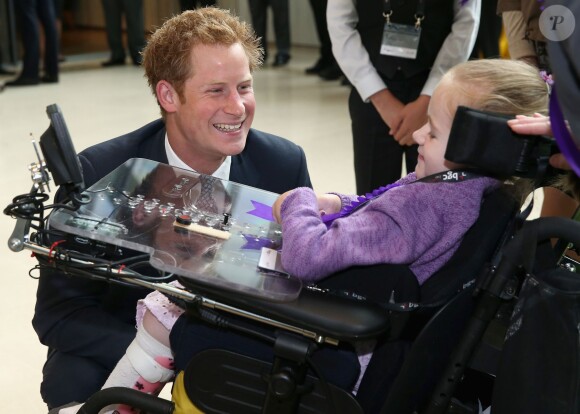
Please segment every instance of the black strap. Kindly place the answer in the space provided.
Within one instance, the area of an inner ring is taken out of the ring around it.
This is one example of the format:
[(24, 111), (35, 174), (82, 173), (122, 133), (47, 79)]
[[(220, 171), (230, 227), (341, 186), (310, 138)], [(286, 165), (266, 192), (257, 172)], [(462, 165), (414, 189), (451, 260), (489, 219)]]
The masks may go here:
[[(418, 0), (417, 5), (415, 16), (416, 19), (423, 19), (425, 16), (425, 4), (426, 0)], [(392, 15), (393, 9), (392, 10), (392, 5), (390, 0), (384, 0), (383, 3), (383, 14), (384, 16), (388, 16)]]

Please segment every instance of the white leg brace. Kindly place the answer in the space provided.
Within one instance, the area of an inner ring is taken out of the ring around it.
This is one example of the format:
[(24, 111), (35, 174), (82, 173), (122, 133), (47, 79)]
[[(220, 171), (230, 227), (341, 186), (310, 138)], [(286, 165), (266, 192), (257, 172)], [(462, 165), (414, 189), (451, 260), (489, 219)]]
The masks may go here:
[[(121, 359), (105, 383), (103, 388), (116, 387), (121, 386), (136, 389), (145, 393), (157, 395), (161, 390), (164, 384), (173, 378), (174, 373), (173, 368), (173, 357), (170, 348), (161, 343), (151, 336), (141, 324), (138, 329), (136, 337), (127, 349), (126, 353)], [(130, 412), (125, 406), (112, 406), (107, 408), (106, 414), (116, 409), (120, 413)]]

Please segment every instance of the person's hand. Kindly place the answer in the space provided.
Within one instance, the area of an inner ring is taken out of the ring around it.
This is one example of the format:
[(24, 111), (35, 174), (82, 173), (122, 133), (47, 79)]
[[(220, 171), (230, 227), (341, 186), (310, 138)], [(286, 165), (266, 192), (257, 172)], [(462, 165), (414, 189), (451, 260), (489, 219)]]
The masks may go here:
[[(515, 119), (508, 120), (508, 124), (515, 133), (525, 135), (536, 135), (553, 136), (549, 117), (537, 113), (532, 116), (517, 115)], [(563, 154), (559, 153), (551, 156), (549, 160), (550, 165), (557, 169), (571, 170), (571, 168)]]
[(519, 134), (526, 135), (540, 135), (553, 136), (549, 117), (537, 113), (532, 116), (516, 115), (515, 119), (508, 120), (508, 124), (513, 131)]
[(281, 222), (281, 206), (284, 200), (291, 194), (293, 190), (290, 190), (280, 195), (275, 202), (272, 207), (272, 215), (276, 222), (280, 224)]
[(340, 197), (334, 194), (324, 194), (320, 195), (317, 195), (317, 199), (319, 210), (321, 216), (328, 214), (334, 214), (339, 212), (342, 207), (342, 203)]
[(415, 144), (412, 135), (415, 131), (421, 128), (427, 121), (427, 110), (430, 100), (430, 96), (425, 95), (421, 95), (416, 100), (407, 104), (398, 114), (398, 118), (395, 122), (394, 126), (391, 127), (390, 133), (401, 146), (409, 146)]
[(371, 102), (387, 126), (388, 125), (392, 130), (395, 126), (395, 124), (399, 119), (399, 114), (404, 107), (404, 104), (397, 99), (388, 89), (384, 89), (370, 96)]

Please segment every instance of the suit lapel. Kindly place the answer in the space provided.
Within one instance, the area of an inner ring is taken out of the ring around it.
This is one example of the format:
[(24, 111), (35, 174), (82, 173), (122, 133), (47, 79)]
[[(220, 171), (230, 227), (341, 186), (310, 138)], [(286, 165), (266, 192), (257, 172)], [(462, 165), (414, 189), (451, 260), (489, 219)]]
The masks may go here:
[(247, 138), (244, 150), (239, 154), (232, 157), (232, 161), (230, 173), (230, 181), (250, 186), (259, 188), (261, 175), (258, 168), (252, 160), (256, 158), (252, 148), (253, 148), (252, 143), (255, 138), (254, 135), (254, 131), (250, 128)]
[(232, 157), (232, 161), (230, 173), (230, 181), (254, 187), (259, 187), (260, 177), (258, 170), (247, 153), (246, 149), (241, 153)]

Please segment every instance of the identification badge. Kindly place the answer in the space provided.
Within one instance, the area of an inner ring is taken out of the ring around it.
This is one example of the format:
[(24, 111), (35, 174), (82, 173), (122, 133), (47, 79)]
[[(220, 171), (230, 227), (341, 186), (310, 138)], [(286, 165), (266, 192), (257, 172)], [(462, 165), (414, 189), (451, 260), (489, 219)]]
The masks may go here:
[(380, 53), (382, 55), (406, 58), (411, 59), (416, 59), (421, 33), (421, 26), (417, 27), (412, 25), (407, 25), (392, 23), (385, 23)]
[(280, 252), (266, 247), (262, 247), (258, 265), (257, 267), (263, 271), (277, 273), (275, 274), (287, 275), (281, 264), (281, 254)]

